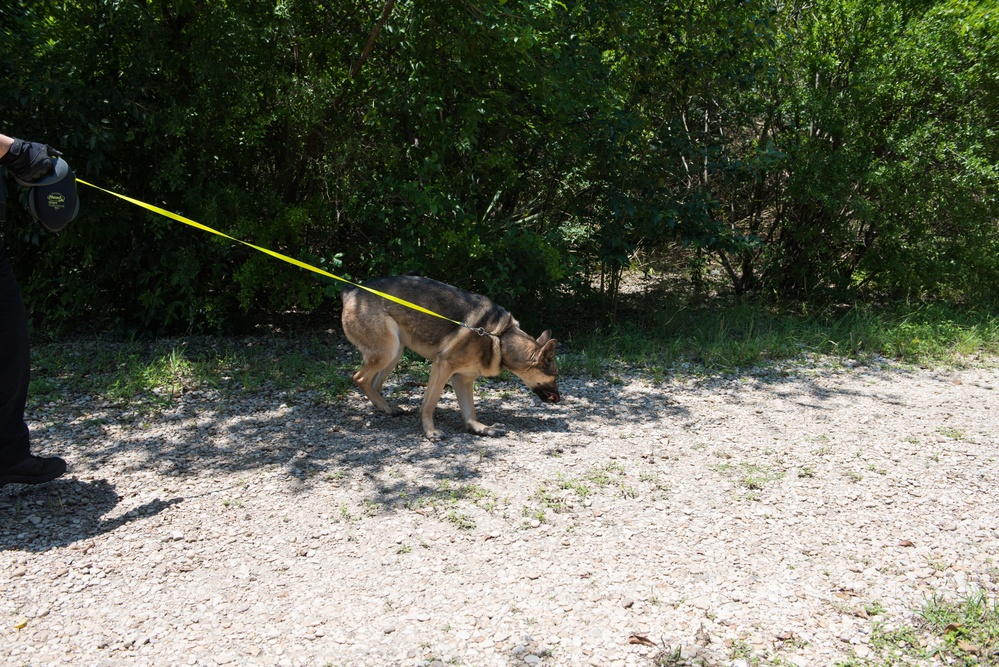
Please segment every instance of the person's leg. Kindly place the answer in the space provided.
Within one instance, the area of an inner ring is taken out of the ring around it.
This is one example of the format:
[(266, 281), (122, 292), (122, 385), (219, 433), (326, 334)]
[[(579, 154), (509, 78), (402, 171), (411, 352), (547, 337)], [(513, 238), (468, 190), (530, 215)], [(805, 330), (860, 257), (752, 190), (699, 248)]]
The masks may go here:
[(28, 429), (24, 421), (24, 411), (30, 372), (30, 363), (26, 312), (14, 274), (2, 240), (0, 240), (0, 470), (6, 469), (29, 457), (29, 438)]
[(30, 456), (29, 431), (24, 419), (24, 412), (30, 375), (30, 359), (26, 310), (4, 244), (0, 239), (0, 486), (9, 483), (40, 483), (54, 479), (64, 473), (66, 468), (65, 462), (57, 457), (43, 458)]

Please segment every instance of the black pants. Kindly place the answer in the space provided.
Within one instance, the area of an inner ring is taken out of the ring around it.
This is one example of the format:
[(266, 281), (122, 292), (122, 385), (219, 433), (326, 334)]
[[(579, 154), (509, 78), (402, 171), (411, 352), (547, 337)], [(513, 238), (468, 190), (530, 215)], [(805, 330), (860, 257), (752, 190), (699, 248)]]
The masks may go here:
[(29, 456), (29, 434), (24, 418), (24, 413), (30, 374), (30, 363), (27, 316), (21, 293), (2, 239), (0, 239), (0, 470), (23, 461)]

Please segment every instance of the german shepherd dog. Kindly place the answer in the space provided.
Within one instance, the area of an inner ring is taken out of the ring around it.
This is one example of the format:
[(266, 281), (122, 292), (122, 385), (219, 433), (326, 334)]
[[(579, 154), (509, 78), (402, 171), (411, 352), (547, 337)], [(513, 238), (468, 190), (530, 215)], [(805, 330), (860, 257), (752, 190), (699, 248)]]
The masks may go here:
[(407, 347), (431, 361), (431, 371), (421, 406), (422, 427), (427, 438), (438, 441), (444, 434), (434, 427), (433, 413), (446, 383), (451, 380), (466, 427), (476, 435), (497, 436), (506, 432), (497, 425), (489, 426), (477, 421), (473, 395), (473, 383), (478, 376), (497, 376), (504, 367), (519, 377), (546, 403), (559, 402), (555, 353), (556, 341), (547, 330), (536, 340), (522, 330), (511, 314), (485, 297), (418, 275), (374, 278), (363, 285), (421, 306), (436, 313), (479, 329), (475, 331), (413, 309), (350, 285), (343, 290), (342, 324), (345, 335), (363, 355), (363, 364), (352, 379), (378, 410), (390, 415), (403, 414), (403, 410), (389, 403), (381, 393), (383, 384)]

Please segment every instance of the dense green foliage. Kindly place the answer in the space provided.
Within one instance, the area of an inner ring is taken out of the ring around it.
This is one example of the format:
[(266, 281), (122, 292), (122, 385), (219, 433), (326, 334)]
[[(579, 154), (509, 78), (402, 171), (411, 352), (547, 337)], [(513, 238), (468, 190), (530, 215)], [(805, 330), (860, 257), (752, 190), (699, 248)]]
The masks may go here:
[[(623, 271), (640, 259), (653, 268), (680, 267), (696, 285), (718, 270), (734, 292), (785, 301), (838, 302), (891, 298), (992, 302), (999, 277), (999, 40), (996, 2), (906, 0), (892, 3), (839, 0), (656, 2), (645, 0), (435, 0), (285, 0), (267, 4), (248, 0), (7, 0), (0, 5), (0, 51), (7, 83), (0, 95), (1, 132), (49, 142), (63, 150), (80, 178), (173, 210), (249, 241), (352, 277), (415, 270), (489, 294), (515, 311), (550, 321), (568, 301), (613, 313)], [(34, 316), (51, 324), (83, 319), (152, 329), (232, 326), (240, 313), (315, 308), (336, 291), (313, 275), (81, 187), (82, 213), (72, 227), (58, 237), (44, 234), (18, 206), (9, 206), (5, 236)]]

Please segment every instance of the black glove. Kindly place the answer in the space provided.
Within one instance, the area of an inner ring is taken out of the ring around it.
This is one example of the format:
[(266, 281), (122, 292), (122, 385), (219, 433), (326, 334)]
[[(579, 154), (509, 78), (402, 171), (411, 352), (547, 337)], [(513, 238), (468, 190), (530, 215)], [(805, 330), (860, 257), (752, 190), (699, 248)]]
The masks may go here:
[(61, 154), (46, 145), (35, 142), (28, 142), (15, 138), (9, 150), (0, 160), (0, 164), (8, 169), (21, 181), (30, 182), (40, 179), (52, 171), (54, 164), (53, 157)]

